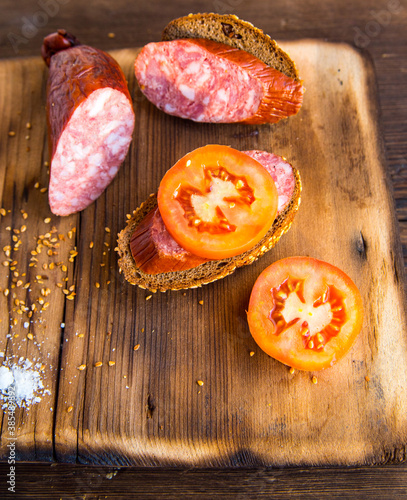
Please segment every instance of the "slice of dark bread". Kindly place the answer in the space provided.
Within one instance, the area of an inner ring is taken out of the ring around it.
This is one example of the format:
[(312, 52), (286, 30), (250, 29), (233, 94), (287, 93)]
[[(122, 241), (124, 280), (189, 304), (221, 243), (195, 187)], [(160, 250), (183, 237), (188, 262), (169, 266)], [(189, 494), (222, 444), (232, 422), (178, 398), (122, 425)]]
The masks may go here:
[(116, 249), (119, 255), (119, 266), (127, 281), (142, 288), (150, 290), (154, 292), (159, 291), (176, 290), (194, 288), (220, 279), (234, 272), (236, 268), (250, 264), (274, 246), (285, 232), (289, 230), (300, 204), (302, 187), (299, 172), (292, 166), (295, 179), (295, 186), (292, 198), (284, 210), (278, 215), (269, 231), (263, 239), (250, 250), (234, 257), (221, 260), (214, 260), (206, 262), (194, 268), (183, 271), (168, 272), (152, 275), (143, 272), (136, 265), (130, 249), (130, 239), (135, 229), (149, 212), (157, 206), (157, 199), (155, 194), (151, 195), (139, 208), (134, 211), (131, 218), (127, 221), (127, 225), (118, 235), (118, 245)]
[(235, 48), (244, 50), (285, 75), (299, 82), (300, 80), (295, 64), (291, 59), (288, 54), (284, 52), (271, 37), (248, 22), (241, 20), (236, 15), (223, 15), (212, 13), (204, 13), (200, 14), (193, 14), (173, 20), (165, 28), (162, 35), (162, 40), (167, 41), (185, 38), (202, 38), (226, 44)]

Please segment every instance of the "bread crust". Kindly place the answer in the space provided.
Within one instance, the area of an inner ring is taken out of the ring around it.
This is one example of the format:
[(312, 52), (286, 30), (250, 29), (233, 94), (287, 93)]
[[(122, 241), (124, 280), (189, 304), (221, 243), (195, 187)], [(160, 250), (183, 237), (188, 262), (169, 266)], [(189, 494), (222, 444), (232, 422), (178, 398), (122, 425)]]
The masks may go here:
[(130, 249), (130, 239), (135, 229), (149, 212), (157, 206), (157, 197), (154, 193), (134, 211), (126, 226), (118, 235), (118, 244), (115, 250), (118, 252), (119, 258), (118, 262), (120, 270), (129, 283), (154, 292), (158, 291), (177, 290), (199, 287), (225, 277), (232, 273), (238, 268), (252, 263), (276, 244), (283, 234), (289, 230), (300, 205), (302, 186), (300, 175), (297, 169), (292, 167), (295, 180), (295, 186), (292, 198), (284, 210), (278, 215), (266, 236), (250, 250), (236, 256), (227, 259), (207, 261), (191, 269), (183, 271), (168, 272), (154, 275), (145, 273), (137, 267)]
[(287, 53), (283, 51), (273, 39), (268, 35), (248, 22), (240, 19), (235, 15), (224, 15), (213, 13), (198, 13), (178, 18), (170, 22), (164, 29), (162, 35), (162, 41), (168, 41), (185, 38), (203, 38), (226, 44), (235, 48), (244, 50), (285, 75), (299, 82), (301, 82), (296, 66)]

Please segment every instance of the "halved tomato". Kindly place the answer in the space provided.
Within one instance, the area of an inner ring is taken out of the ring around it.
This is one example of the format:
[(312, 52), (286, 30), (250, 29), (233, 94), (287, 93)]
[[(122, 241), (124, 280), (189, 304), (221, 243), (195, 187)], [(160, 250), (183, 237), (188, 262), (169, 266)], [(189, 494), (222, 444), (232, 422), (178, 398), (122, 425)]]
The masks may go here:
[(361, 329), (363, 318), (363, 308), (361, 296), (355, 284), (343, 271), (328, 263), (308, 257), (292, 257), (275, 262), (261, 273), (254, 285), (251, 295), (248, 312), (248, 322), (252, 336), (262, 350), (279, 361), (293, 368), (311, 371), (324, 369), (333, 365), (348, 352)]
[(217, 145), (209, 145), (197, 149), (180, 159), (165, 175), (161, 182), (158, 193), (158, 206), (166, 227), (176, 242), (186, 250), (198, 256), (210, 259), (220, 259), (235, 256), (251, 248), (264, 237), (272, 225), (277, 212), (278, 196), (273, 179), (262, 165), (247, 155), (230, 147)]

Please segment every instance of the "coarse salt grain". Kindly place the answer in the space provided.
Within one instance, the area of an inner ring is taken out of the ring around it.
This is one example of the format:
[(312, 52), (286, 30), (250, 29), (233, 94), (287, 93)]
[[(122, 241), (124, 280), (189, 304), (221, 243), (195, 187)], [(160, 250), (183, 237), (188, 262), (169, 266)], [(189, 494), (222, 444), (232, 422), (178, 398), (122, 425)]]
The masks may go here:
[(38, 364), (34, 366), (30, 360), (21, 357), (18, 361), (10, 366), (4, 365), (0, 366), (0, 400), (3, 402), (2, 407), (4, 411), (7, 407), (10, 387), (14, 386), (15, 392), (15, 404), (19, 407), (29, 408), (33, 404), (40, 402), (42, 396), (51, 394), (49, 390), (45, 389), (41, 377)]

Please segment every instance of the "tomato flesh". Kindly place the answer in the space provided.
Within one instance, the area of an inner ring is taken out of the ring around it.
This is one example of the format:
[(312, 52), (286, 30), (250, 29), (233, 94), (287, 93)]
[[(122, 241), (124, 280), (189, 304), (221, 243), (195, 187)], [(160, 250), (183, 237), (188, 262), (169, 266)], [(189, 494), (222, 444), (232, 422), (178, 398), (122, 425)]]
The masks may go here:
[(277, 212), (278, 202), (278, 194), (272, 177), (260, 163), (243, 153), (226, 146), (209, 145), (193, 151), (182, 158), (168, 171), (161, 182), (158, 193), (158, 206), (166, 227), (176, 242), (186, 250), (198, 256), (210, 259), (220, 259), (235, 256), (251, 248), (264, 237), (272, 225)]
[(291, 257), (274, 263), (262, 272), (253, 287), (248, 310), (248, 320), (251, 333), (258, 345), (269, 355), (287, 365), (300, 370), (320, 370), (333, 365), (348, 352), (362, 327), (363, 308), (360, 294), (356, 286), (344, 272), (328, 263), (307, 257)]

